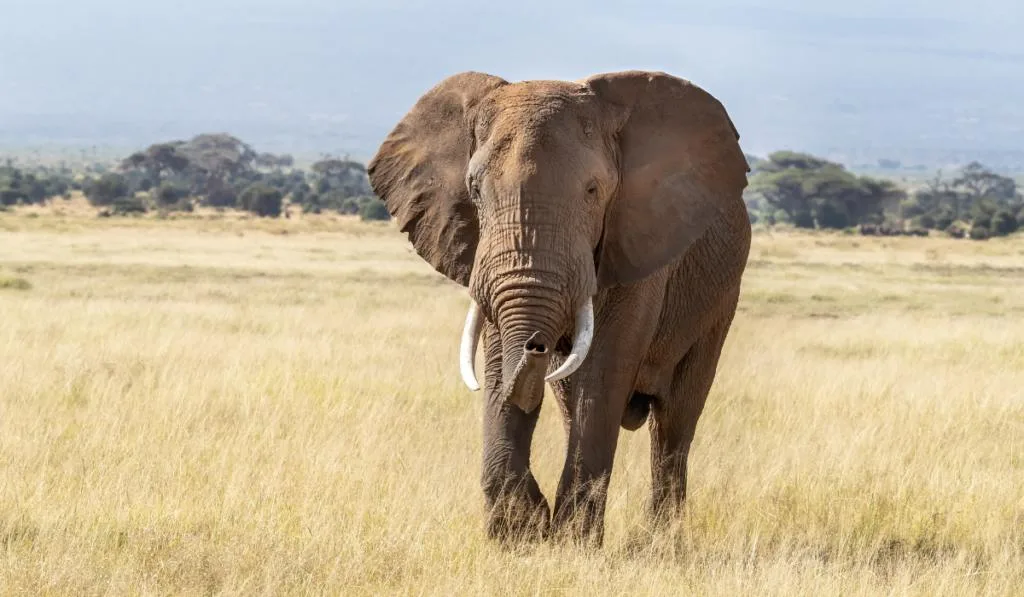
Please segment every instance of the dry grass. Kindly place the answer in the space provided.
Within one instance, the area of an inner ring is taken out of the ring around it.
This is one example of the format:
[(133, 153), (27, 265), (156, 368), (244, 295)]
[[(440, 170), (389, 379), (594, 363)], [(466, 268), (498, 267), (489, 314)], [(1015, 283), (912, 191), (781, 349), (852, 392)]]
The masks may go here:
[[(647, 431), (622, 434), (609, 502), (607, 545), (598, 553), (548, 545), (509, 554), (484, 540), (479, 475), (481, 398), (459, 385), (456, 343), (467, 299), (422, 263), (391, 228), (323, 219), (257, 222), (225, 218), (122, 221), (18, 212), (0, 214), (0, 592), (7, 594), (425, 594), (1002, 595), (1024, 595), (1024, 243), (1019, 239), (983, 243), (934, 239), (871, 239), (817, 235), (758, 235), (741, 306), (691, 458), (691, 498), (685, 518), (669, 531), (646, 537), (642, 515), (649, 479)], [(552, 496), (565, 441), (554, 409), (547, 405), (535, 441), (535, 467), (543, 489)]]

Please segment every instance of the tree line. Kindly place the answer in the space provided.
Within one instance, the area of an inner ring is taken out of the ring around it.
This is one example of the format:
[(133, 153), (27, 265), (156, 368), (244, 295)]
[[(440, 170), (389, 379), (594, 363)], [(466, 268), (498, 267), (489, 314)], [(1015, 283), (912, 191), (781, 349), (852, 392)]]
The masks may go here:
[(189, 140), (157, 143), (131, 154), (112, 167), (93, 166), (87, 173), (75, 172), (66, 166), (54, 167), (19, 168), (10, 159), (0, 169), (0, 205), (41, 203), (55, 197), (68, 197), (73, 190), (81, 190), (91, 204), (101, 209), (101, 215), (123, 215), (158, 210), (165, 212), (189, 212), (197, 206), (241, 209), (263, 217), (281, 217), (287, 204), (299, 205), (305, 213), (320, 213), (325, 210), (361, 217), (366, 220), (388, 220), (390, 216), (384, 205), (372, 192), (364, 164), (347, 158), (323, 157), (307, 169), (297, 167), (292, 156), (257, 152), (248, 144), (228, 133), (200, 134)]
[(855, 229), (866, 235), (928, 234), (933, 231), (959, 238), (983, 239), (1011, 234), (1024, 227), (1024, 200), (1013, 179), (994, 172), (977, 162), (972, 162), (950, 177), (943, 177), (941, 171), (930, 181), (912, 190), (902, 188), (893, 181), (856, 175), (837, 163), (807, 154), (789, 151), (777, 151), (763, 159), (747, 155), (752, 170), (745, 196), (752, 223), (762, 223), (770, 226), (785, 223), (798, 228), (819, 229)]
[[(0, 166), (0, 209), (8, 205), (41, 203), (79, 190), (106, 215), (193, 210), (197, 206), (242, 209), (264, 217), (280, 217), (288, 204), (300, 206), (304, 213), (338, 212), (377, 221), (390, 219), (384, 204), (373, 194), (364, 164), (345, 158), (324, 156), (307, 168), (297, 167), (292, 156), (259, 152), (233, 135), (208, 132), (188, 140), (155, 143), (111, 165), (94, 164), (83, 173), (65, 166), (21, 168), (9, 159)], [(857, 175), (838, 163), (805, 153), (778, 150), (764, 158), (748, 155), (751, 171), (745, 198), (752, 223), (770, 226), (782, 224), (809, 229), (859, 230), (863, 234), (927, 234), (931, 232), (980, 239), (1011, 234), (1024, 227), (1024, 201), (1014, 179), (996, 173), (975, 161), (946, 178), (940, 172), (931, 180), (910, 190), (890, 180)]]

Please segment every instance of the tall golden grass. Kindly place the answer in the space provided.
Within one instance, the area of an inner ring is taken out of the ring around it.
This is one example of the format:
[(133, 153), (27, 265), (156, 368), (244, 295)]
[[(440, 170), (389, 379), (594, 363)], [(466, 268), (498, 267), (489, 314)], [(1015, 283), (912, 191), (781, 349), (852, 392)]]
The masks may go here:
[[(597, 552), (547, 544), (509, 552), (485, 540), (479, 482), (481, 397), (460, 385), (456, 349), (466, 296), (420, 261), (393, 227), (323, 219), (260, 221), (189, 218), (171, 221), (101, 219), (19, 212), (0, 214), (0, 593), (14, 595), (60, 594), (615, 595), (1024, 595), (1024, 242), (1020, 239), (983, 242), (759, 233), (755, 239), (740, 307), (691, 456), (690, 499), (684, 516), (663, 532), (648, 533), (643, 515), (649, 480), (647, 428), (621, 436), (609, 498), (605, 547)], [(534, 469), (550, 498), (562, 463), (564, 440), (556, 408), (545, 404), (535, 442)]]

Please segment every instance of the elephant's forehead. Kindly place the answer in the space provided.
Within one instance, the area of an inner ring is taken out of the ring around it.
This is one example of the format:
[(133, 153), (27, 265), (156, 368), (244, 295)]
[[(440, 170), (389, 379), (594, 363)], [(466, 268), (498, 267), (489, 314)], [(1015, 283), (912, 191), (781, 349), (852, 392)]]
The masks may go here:
[(532, 81), (506, 86), (498, 89), (490, 96), (480, 115), (477, 131), (478, 139), (487, 139), (491, 148), (497, 151), (510, 150), (514, 153), (532, 153), (539, 150), (555, 150), (559, 147), (570, 147), (591, 136), (597, 116), (593, 108), (592, 96), (586, 88), (574, 83), (563, 82)]
[(574, 83), (555, 81), (530, 81), (501, 87), (490, 95), (483, 111), (484, 124), (491, 128), (511, 128), (561, 124), (566, 125), (578, 122), (587, 110), (589, 95), (586, 88)]

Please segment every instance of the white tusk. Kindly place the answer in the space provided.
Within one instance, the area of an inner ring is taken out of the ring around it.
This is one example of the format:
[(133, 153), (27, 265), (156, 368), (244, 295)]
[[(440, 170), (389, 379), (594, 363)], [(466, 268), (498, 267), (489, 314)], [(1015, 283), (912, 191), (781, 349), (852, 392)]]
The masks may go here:
[(557, 370), (548, 375), (544, 380), (548, 382), (560, 380), (574, 373), (580, 366), (586, 357), (593, 339), (594, 325), (593, 300), (591, 296), (586, 301), (579, 309), (576, 315), (576, 329), (571, 353)]
[(460, 370), (463, 381), (471, 391), (478, 391), (480, 387), (475, 372), (475, 356), (477, 349), (478, 341), (483, 325), (480, 306), (473, 300), (467, 314), (460, 347)]

